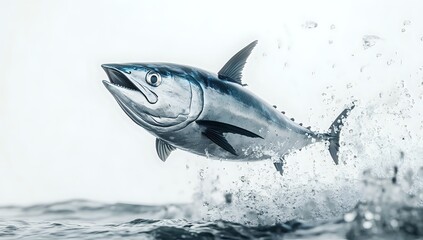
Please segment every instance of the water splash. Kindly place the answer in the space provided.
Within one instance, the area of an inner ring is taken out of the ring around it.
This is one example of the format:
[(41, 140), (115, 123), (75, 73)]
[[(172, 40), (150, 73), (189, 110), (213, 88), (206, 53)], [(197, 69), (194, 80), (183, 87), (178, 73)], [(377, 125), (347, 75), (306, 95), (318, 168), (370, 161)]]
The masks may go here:
[[(317, 236), (323, 236), (323, 240), (335, 236), (342, 239), (365, 239), (372, 238), (411, 239), (417, 236), (421, 237), (420, 224), (422, 215), (423, 197), (419, 194), (423, 191), (422, 162), (423, 122), (421, 117), (423, 106), (423, 88), (420, 71), (416, 75), (406, 74), (392, 85), (377, 88), (374, 94), (355, 94), (356, 107), (349, 117), (341, 133), (341, 148), (340, 157), (342, 164), (333, 166), (324, 143), (319, 143), (300, 152), (292, 153), (286, 160), (284, 177), (279, 176), (270, 162), (211, 165), (203, 169), (204, 177), (198, 189), (199, 194), (195, 196), (196, 208), (193, 218), (208, 221), (222, 220), (244, 224), (248, 226), (280, 224), (290, 220), (303, 221), (313, 219), (312, 228), (284, 235), (284, 239), (313, 239)], [(337, 87), (329, 86), (321, 96), (327, 108), (324, 112), (332, 112), (337, 113), (340, 109), (332, 107), (337, 100)], [(344, 87), (352, 91), (372, 84), (367, 77), (361, 81)], [(388, 68), (382, 61), (378, 67), (370, 63), (363, 72), (370, 74), (382, 67)], [(401, 59), (394, 58), (390, 69), (401, 72), (400, 66)], [(225, 202), (225, 194), (231, 194), (231, 202)], [(342, 102), (354, 99), (343, 96)], [(321, 121), (327, 117), (322, 114)], [(395, 175), (393, 166), (397, 166)]]
[[(423, 167), (415, 171), (399, 171), (397, 167), (387, 173), (393, 175), (388, 178), (383, 178), (369, 170), (364, 171), (363, 180), (360, 185), (363, 196), (362, 200), (347, 213), (334, 216), (325, 220), (302, 221), (298, 219), (281, 222), (277, 221), (269, 224), (248, 222), (244, 224), (220, 219), (216, 220), (194, 220), (198, 206), (197, 204), (150, 206), (118, 203), (114, 204), (108, 204), (79, 200), (75, 200), (49, 204), (42, 204), (26, 207), (11, 206), (5, 207), (0, 207), (0, 237), (23, 239), (54, 239), (68, 237), (83, 239), (120, 239), (124, 238), (151, 239), (223, 239), (227, 238), (236, 239), (351, 239), (417, 239), (423, 237), (423, 199), (422, 188), (419, 184), (423, 178)], [(246, 199), (241, 199), (249, 204), (263, 202), (267, 202), (264, 197), (258, 198), (261, 194), (252, 194)], [(235, 198), (230, 193), (224, 194), (225, 201), (221, 203), (236, 208), (233, 201), (241, 196), (238, 191)], [(257, 206), (250, 206), (251, 211), (244, 212), (247, 218), (253, 220), (259, 217), (258, 213), (253, 213)], [(319, 206), (316, 202), (297, 210), (307, 215), (310, 210)], [(248, 182), (248, 178), (242, 177), (240, 182)], [(418, 191), (411, 191), (417, 183)], [(303, 216), (310, 219), (317, 216)], [(223, 218), (226, 212), (221, 212)], [(331, 201), (328, 195), (327, 202)], [(271, 209), (264, 214), (269, 214)]]
[(350, 229), (347, 234), (349, 239), (368, 239), (376, 237), (386, 239), (408, 239), (411, 237), (419, 237), (423, 236), (423, 218), (422, 197), (409, 192), (414, 183), (420, 183), (416, 178), (421, 178), (423, 170), (422, 166), (416, 174), (409, 170), (400, 181), (398, 174), (398, 168), (394, 167), (394, 174), (392, 178), (383, 178), (372, 176), (370, 170), (365, 172), (366, 178), (364, 181), (366, 194), (367, 197), (362, 201), (349, 213), (344, 216), (345, 221), (350, 223)]

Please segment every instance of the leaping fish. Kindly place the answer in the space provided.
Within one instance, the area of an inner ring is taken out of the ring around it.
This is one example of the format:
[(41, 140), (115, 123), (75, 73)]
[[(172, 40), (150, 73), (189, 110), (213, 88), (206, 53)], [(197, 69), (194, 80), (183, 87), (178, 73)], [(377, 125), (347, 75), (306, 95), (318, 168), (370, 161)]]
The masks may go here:
[(275, 168), (282, 174), (284, 159), (289, 153), (302, 148), (312, 143), (322, 141), (328, 141), (330, 155), (338, 165), (338, 155), (340, 132), (344, 120), (354, 105), (347, 108), (336, 118), (326, 133), (318, 133), (295, 122), (247, 89), (241, 80), (242, 72), (248, 57), (258, 42), (254, 41), (234, 55), (217, 74), (193, 67), (168, 63), (146, 63), (106, 64), (102, 65), (110, 81), (102, 80), (105, 86), (113, 96), (125, 113), (137, 124), (145, 129), (156, 137), (156, 151), (161, 161), (166, 161), (172, 151), (179, 149), (213, 159), (245, 161), (251, 161), (273, 159)]

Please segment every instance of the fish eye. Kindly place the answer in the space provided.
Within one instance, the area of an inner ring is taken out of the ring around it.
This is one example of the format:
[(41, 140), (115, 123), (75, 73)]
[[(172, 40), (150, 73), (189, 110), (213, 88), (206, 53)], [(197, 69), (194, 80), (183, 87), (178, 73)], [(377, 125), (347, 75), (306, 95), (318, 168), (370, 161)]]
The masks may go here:
[(151, 71), (147, 73), (146, 78), (146, 82), (151, 85), (156, 87), (160, 85), (161, 83), (161, 78), (160, 74), (156, 72)]

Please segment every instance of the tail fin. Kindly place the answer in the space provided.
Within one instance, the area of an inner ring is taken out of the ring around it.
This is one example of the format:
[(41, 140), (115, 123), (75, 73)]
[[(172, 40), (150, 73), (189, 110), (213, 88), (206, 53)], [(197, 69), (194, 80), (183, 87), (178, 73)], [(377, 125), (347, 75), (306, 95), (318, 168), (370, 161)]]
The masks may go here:
[(332, 158), (336, 165), (337, 163), (338, 165), (338, 156), (339, 144), (340, 132), (343, 125), (343, 121), (349, 114), (351, 110), (355, 107), (354, 102), (351, 107), (345, 109), (335, 120), (331, 125), (329, 129), (328, 137), (329, 141), (329, 151)]

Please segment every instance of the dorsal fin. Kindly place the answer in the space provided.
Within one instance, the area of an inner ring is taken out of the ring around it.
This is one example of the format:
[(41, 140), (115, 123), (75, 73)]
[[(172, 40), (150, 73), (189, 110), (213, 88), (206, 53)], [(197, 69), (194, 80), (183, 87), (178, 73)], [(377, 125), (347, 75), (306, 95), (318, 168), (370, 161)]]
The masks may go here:
[(243, 85), (241, 80), (242, 76), (242, 71), (246, 62), (246, 61), (254, 47), (255, 47), (258, 41), (256, 40), (255, 40), (237, 53), (226, 63), (218, 73), (218, 77), (219, 79), (233, 82)]

